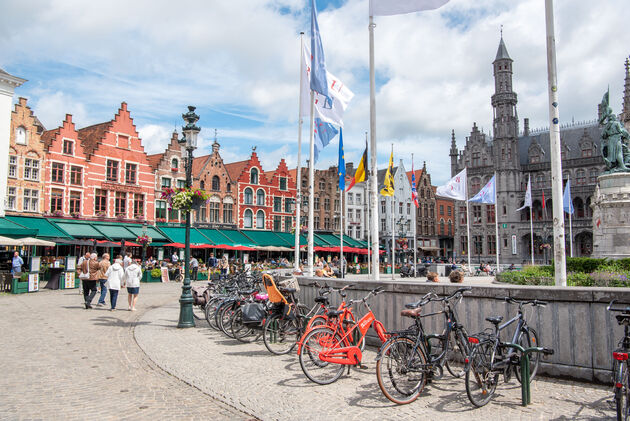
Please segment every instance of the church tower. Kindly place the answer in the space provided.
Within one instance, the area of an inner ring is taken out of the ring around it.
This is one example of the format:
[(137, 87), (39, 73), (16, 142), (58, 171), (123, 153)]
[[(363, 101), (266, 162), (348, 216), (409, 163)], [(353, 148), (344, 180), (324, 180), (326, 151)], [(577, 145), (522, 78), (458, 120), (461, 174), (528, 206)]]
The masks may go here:
[(449, 155), (451, 160), (451, 177), (455, 176), (457, 174), (458, 170), (457, 163), (458, 165), (458, 151), (455, 138), (454, 130), (452, 130), (452, 138), (450, 151)]
[(625, 64), (625, 85), (624, 92), (623, 105), (622, 112), (620, 120), (625, 126), (626, 130), (630, 130), (630, 60), (626, 57)]

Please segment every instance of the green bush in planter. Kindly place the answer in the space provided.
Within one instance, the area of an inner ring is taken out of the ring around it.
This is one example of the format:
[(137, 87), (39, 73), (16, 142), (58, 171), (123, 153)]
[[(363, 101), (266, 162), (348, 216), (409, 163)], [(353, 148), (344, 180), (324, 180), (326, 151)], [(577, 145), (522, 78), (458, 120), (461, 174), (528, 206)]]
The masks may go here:
[(157, 268), (153, 268), (150, 273), (151, 277), (156, 278), (160, 278), (161, 276), (161, 270)]
[(20, 276), (20, 282), (28, 282), (28, 274), (24, 272), (22, 272)]

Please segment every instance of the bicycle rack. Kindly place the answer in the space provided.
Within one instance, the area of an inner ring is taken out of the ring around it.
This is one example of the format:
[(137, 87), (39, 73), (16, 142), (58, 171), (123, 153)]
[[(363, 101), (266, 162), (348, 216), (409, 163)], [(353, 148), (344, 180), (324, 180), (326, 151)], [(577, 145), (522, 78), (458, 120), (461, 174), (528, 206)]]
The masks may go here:
[(541, 347), (535, 347), (523, 348), (521, 345), (513, 343), (504, 343), (503, 346), (507, 348), (513, 348), (521, 353), (520, 366), (521, 364), (521, 380), (522, 402), (522, 406), (525, 407), (531, 403), (530, 373), (530, 361), (529, 354), (536, 352), (542, 353), (546, 355), (553, 355), (555, 350)]

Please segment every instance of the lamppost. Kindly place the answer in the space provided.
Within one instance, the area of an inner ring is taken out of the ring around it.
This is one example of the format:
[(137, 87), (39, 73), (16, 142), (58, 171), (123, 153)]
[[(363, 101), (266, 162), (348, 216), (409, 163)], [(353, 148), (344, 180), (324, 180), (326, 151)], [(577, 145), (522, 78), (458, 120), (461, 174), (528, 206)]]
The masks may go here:
[[(141, 265), (144, 265), (146, 254), (147, 243), (143, 243), (142, 246), (142, 254)], [(143, 238), (146, 238), (147, 234), (147, 230), (148, 226), (146, 220), (142, 225), (142, 230)]]
[[(182, 294), (180, 298), (180, 313), (179, 317), (178, 328), (186, 328), (195, 326), (192, 308), (193, 298), (191, 293), (190, 276), (190, 238), (191, 216), (191, 210), (186, 211), (185, 240), (185, 269), (184, 281), (182, 287)], [(196, 107), (192, 106), (188, 106), (188, 112), (181, 115), (186, 123), (182, 128), (183, 137), (178, 142), (185, 147), (187, 152), (185, 168), (186, 174), (186, 188), (189, 189), (192, 183), (192, 164), (193, 152), (197, 145), (197, 138), (201, 129), (194, 124), (199, 120), (199, 116), (194, 112)]]
[[(402, 244), (402, 240), (404, 236), (404, 230), (405, 220), (404, 216), (401, 215), (401, 216), (398, 221), (396, 221), (397, 226), (399, 227), (399, 234), (398, 241), (399, 241), (401, 245), (400, 250), (401, 250), (401, 254), (403, 253)], [(392, 267), (394, 267), (395, 263), (396, 262), (392, 262)], [(402, 255), (400, 259), (402, 263)], [(394, 243), (392, 246), (395, 247)]]

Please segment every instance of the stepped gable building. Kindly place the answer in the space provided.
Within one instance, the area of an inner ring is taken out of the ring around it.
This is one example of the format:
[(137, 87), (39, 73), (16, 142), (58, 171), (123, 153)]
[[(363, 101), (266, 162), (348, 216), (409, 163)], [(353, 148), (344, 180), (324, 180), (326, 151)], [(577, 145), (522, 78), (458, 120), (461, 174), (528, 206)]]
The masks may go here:
[[(418, 195), (418, 200), (419, 206), (416, 210), (416, 231), (418, 251), (420, 256), (435, 256), (439, 255), (440, 248), (437, 240), (436, 229), (436, 200), (435, 191), (431, 183), (431, 177), (426, 168), (426, 162), (424, 162), (422, 169), (414, 170), (416, 181), (416, 188)], [(412, 172), (408, 170), (407, 175), (409, 185), (411, 185)], [(411, 192), (408, 201), (412, 207), (414, 206), (411, 200)]]
[[(323, 170), (314, 169), (314, 231), (339, 232), (340, 228), (340, 203), (338, 179), (338, 166), (332, 166), (327, 169)], [(302, 231), (306, 230), (308, 225), (309, 187), (309, 174), (308, 167), (301, 168), (301, 196), (302, 200), (301, 215), (302, 222), (301, 223)], [(344, 197), (344, 213), (347, 209), (347, 193)], [(291, 178), (295, 179), (297, 170), (292, 170), (290, 174)], [(348, 226), (344, 220), (344, 224), (347, 228)]]
[(45, 132), (42, 136), (47, 149), (45, 207), (51, 215), (106, 219), (115, 219), (121, 221), (153, 221), (155, 188), (155, 175), (145, 153), (126, 103), (123, 102), (113, 120), (76, 130), (71, 115), (67, 115), (63, 125), (57, 129)]
[(44, 131), (44, 127), (27, 104), (27, 99), (20, 97), (11, 114), (9, 145), (6, 206), (5, 210), (8, 215), (34, 216), (43, 213), (42, 200), (44, 194), (45, 166), (45, 150), (44, 143), (41, 137)]
[(194, 218), (195, 226), (204, 226), (208, 228), (236, 228), (236, 209), (237, 203), (235, 189), (233, 188), (234, 184), (219, 152), (220, 146), (215, 136), (215, 140), (212, 146), (212, 153), (201, 157), (194, 158), (192, 171), (193, 177), (193, 187), (210, 192), (210, 202), (195, 212)]
[[(495, 217), (499, 224), (499, 248), (501, 262), (506, 264), (529, 262), (531, 257), (529, 210), (516, 211), (523, 203), (528, 179), (531, 175), (532, 188), (534, 239), (534, 259), (540, 263), (550, 260), (554, 252), (546, 250), (545, 244), (553, 245), (551, 177), (549, 130), (529, 130), (529, 120), (525, 117), (523, 130), (520, 134), (517, 110), (517, 95), (512, 88), (513, 64), (502, 37), (493, 65), (495, 84), (495, 92), (491, 99), (493, 110), (493, 136), (487, 136), (474, 124), (463, 149), (459, 151), (453, 133), (450, 152), (452, 177), (464, 168), (468, 168), (468, 197), (477, 193), (496, 172), (498, 213), (493, 205), (470, 203), (470, 230), (473, 261), (494, 261), (497, 244), (495, 238)], [(561, 126), (563, 181), (571, 180), (571, 191), (575, 212), (572, 218), (573, 228), (574, 256), (589, 256), (592, 250), (592, 216), (590, 204), (598, 176), (604, 169), (600, 146), (601, 131), (596, 120), (588, 122), (572, 123)], [(458, 201), (456, 205), (455, 256), (464, 259), (468, 252), (466, 229), (467, 223), (465, 202)], [(627, 115), (630, 108), (630, 78), (626, 61), (626, 87), (622, 117)], [(568, 217), (565, 221), (568, 252), (569, 231)], [(545, 209), (543, 210), (543, 193), (545, 198)]]
[(449, 258), (453, 257), (454, 243), (455, 215), (455, 201), (451, 199), (446, 198), (435, 195), (436, 186), (431, 186), (435, 197), (436, 223), (436, 231), (440, 250), (439, 253), (440, 256)]
[[(356, 183), (350, 190), (345, 193), (344, 200), (344, 206), (346, 210), (344, 223), (345, 227), (345, 235), (358, 240), (363, 240), (367, 241), (367, 231), (369, 227), (367, 223), (367, 218), (369, 195), (367, 188), (367, 182)], [(352, 163), (346, 163), (346, 190), (354, 175), (356, 170)]]
[(185, 222), (185, 214), (181, 213), (177, 210), (168, 210), (168, 205), (166, 201), (161, 199), (162, 191), (167, 188), (185, 187), (186, 174), (185, 171), (185, 162), (182, 156), (182, 149), (178, 142), (178, 133), (174, 130), (167, 148), (163, 153), (148, 155), (147, 159), (155, 175), (154, 185), (155, 205), (155, 222)]

